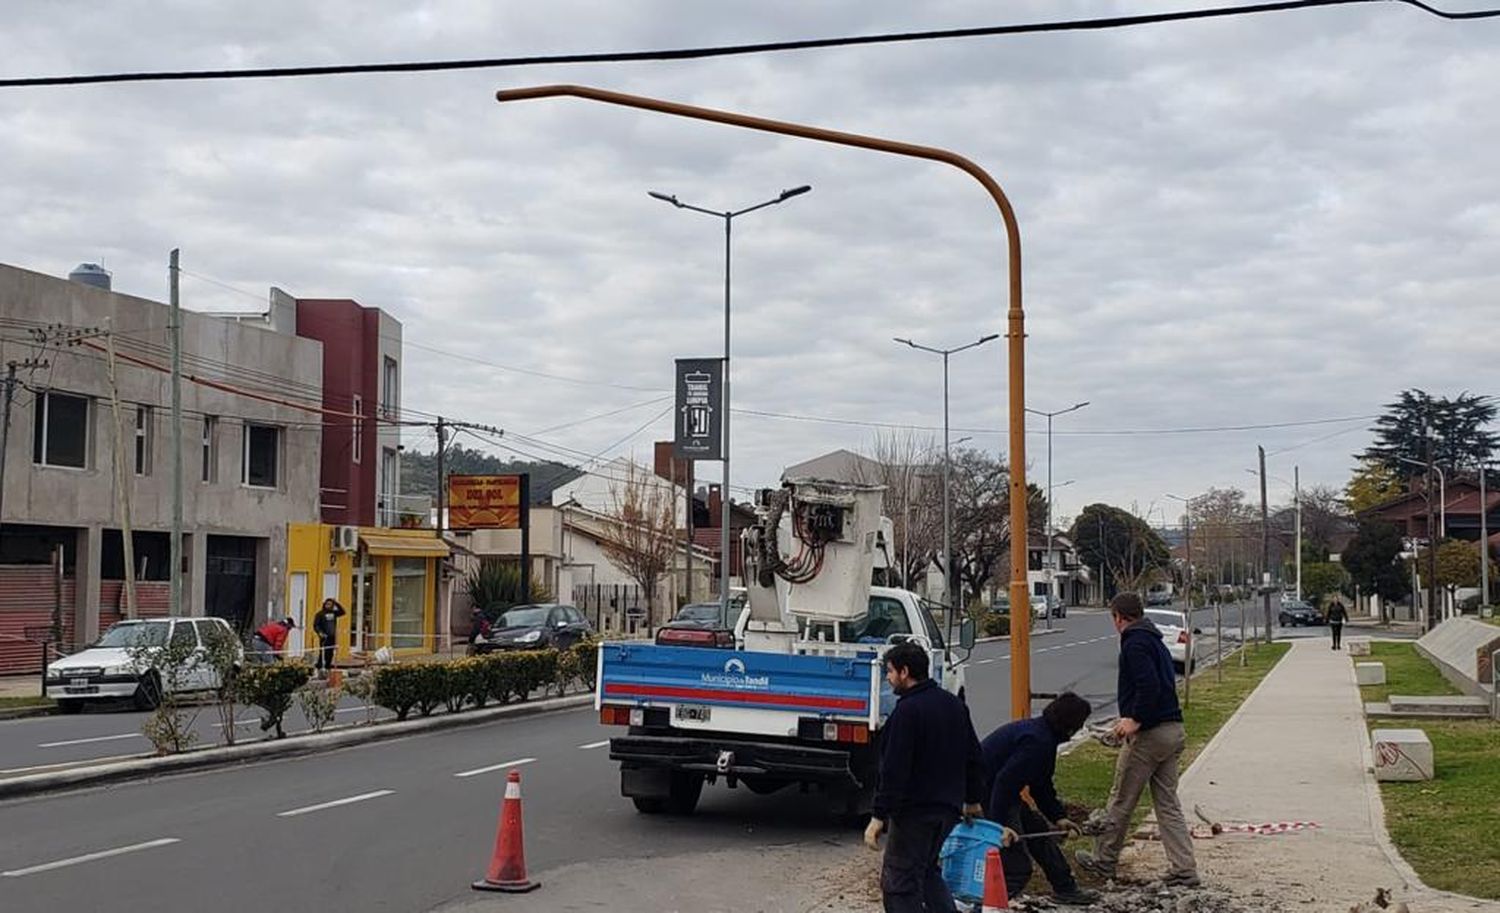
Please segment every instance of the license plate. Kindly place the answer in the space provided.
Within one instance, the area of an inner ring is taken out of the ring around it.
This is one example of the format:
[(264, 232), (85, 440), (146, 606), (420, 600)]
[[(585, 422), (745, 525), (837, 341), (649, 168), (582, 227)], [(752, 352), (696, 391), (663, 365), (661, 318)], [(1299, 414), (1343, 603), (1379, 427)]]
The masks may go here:
[(89, 685), (89, 682), (87, 678), (74, 678), (69, 681), (70, 686), (77, 688), (80, 687), (85, 687)]
[(674, 718), (679, 721), (706, 723), (710, 721), (711, 713), (711, 707), (702, 705), (677, 705), (674, 709)]
[(64, 686), (64, 692), (69, 694), (92, 693), (96, 693), (99, 689), (95, 686), (70, 686)]

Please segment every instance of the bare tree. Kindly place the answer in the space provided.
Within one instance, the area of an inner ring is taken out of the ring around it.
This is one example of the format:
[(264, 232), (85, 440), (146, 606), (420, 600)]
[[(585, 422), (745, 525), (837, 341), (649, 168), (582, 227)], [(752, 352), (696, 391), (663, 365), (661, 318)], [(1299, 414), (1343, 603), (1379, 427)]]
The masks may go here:
[(910, 431), (879, 432), (869, 446), (869, 463), (856, 463), (855, 483), (884, 485), (882, 514), (892, 521), (894, 533), (890, 558), (903, 586), (910, 586), (923, 577), (942, 548), (942, 459), (931, 437)]
[[(966, 448), (954, 453), (951, 479), (954, 574), (948, 577), (959, 584), (966, 602), (977, 601), (993, 579), (1008, 579), (1006, 571), (1012, 540), (1009, 513), (1009, 471), (1002, 458)], [(1046, 497), (1036, 485), (1028, 484), (1028, 524), (1032, 532), (1042, 532), (1044, 525)]]
[(625, 480), (611, 490), (612, 512), (606, 521), (601, 547), (610, 561), (636, 582), (645, 597), (648, 628), (655, 623), (659, 583), (669, 571), (680, 545), (677, 524), (676, 487), (630, 463)]

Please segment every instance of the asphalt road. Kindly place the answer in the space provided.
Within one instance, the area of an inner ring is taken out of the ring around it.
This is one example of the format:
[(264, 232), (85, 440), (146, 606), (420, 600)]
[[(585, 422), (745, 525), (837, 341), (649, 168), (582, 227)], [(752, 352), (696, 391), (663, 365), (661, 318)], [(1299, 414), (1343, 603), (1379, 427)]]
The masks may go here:
[[(288, 913), (336, 910), (422, 911), (471, 896), (469, 883), (482, 874), (492, 846), (505, 773), (513, 766), (523, 771), (527, 860), (533, 874), (594, 859), (649, 860), (714, 850), (755, 852), (769, 846), (825, 842), (857, 852), (855, 835), (831, 817), (824, 804), (790, 789), (768, 797), (719, 785), (706, 789), (697, 815), (684, 818), (639, 815), (618, 793), (618, 772), (607, 757), (606, 740), (619, 731), (599, 726), (591, 710), (577, 710), (427, 734), (316, 755), (0, 804), (0, 906), (9, 913), (82, 909), (274, 909)], [(1076, 689), (1096, 702), (1098, 714), (1112, 713), (1116, 638), (1105, 613), (1076, 611), (1054, 624), (1060, 631), (1034, 639), (1033, 679), (1036, 690)], [(1009, 642), (977, 646), (967, 688), (976, 726), (982, 735), (1009, 717)], [(37, 748), (67, 726), (108, 721), (116, 733), (128, 731), (123, 714), (15, 721), (0, 729), (0, 744), (13, 753), (19, 740)], [(545, 893), (495, 900), (496, 909), (545, 909)]]

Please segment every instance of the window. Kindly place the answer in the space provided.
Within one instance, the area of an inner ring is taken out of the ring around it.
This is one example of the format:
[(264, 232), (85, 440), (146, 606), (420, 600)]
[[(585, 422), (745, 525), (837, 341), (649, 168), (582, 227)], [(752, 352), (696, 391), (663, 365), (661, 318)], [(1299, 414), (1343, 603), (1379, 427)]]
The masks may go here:
[(391, 646), (395, 649), (407, 649), (422, 648), (425, 643), (424, 621), (426, 605), (426, 595), (430, 588), (427, 581), (427, 560), (418, 558), (394, 558), (392, 562)]
[(217, 464), (218, 460), (217, 439), (217, 433), (218, 421), (217, 417), (205, 415), (203, 419), (201, 448), (202, 452), (202, 459), (201, 482), (210, 483), (217, 481)]
[(390, 357), (385, 357), (383, 363), (383, 371), (381, 395), (381, 410), (385, 417), (394, 417), (398, 411), (399, 389), (399, 370), (397, 361)]
[(244, 444), (242, 466), (242, 483), (248, 486), (273, 488), (277, 486), (278, 472), (280, 429), (273, 426), (246, 424), (244, 428)]
[(192, 624), (184, 620), (174, 622), (171, 638), (172, 647), (193, 648), (198, 647), (198, 640)]
[(135, 415), (134, 446), (134, 471), (136, 475), (150, 475), (152, 461), (153, 411), (149, 406), (137, 405)]
[(78, 468), (86, 468), (90, 437), (89, 433), (90, 402), (88, 398), (48, 391), (37, 396), (35, 407), (33, 462), (39, 465)]
[(380, 508), (379, 524), (383, 526), (396, 526), (399, 514), (397, 503), (397, 498), (399, 479), (399, 467), (397, 451), (386, 447), (382, 452), (381, 477), (379, 481), (380, 498), (379, 503)]
[(1048, 594), (1048, 584), (1045, 582), (1033, 582), (1033, 595), (1044, 596)]
[(352, 422), (352, 461), (357, 464), (361, 462), (362, 454), (363, 423), (362, 414), (362, 397), (356, 393), (352, 399), (352, 411), (354, 415)]

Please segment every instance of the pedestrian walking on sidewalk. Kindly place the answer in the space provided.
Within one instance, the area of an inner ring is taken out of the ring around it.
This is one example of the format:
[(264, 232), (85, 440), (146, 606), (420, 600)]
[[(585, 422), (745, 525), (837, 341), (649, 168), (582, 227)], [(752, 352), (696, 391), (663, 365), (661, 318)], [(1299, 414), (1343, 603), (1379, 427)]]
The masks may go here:
[(1121, 592), (1110, 601), (1111, 618), (1121, 638), (1117, 685), (1117, 703), (1120, 715), (1114, 732), (1122, 741), (1102, 831), (1096, 837), (1094, 852), (1080, 851), (1076, 856), (1079, 867), (1102, 879), (1113, 877), (1131, 822), (1131, 818), (1145, 788), (1150, 786), (1159, 835), (1168, 859), (1169, 871), (1164, 881), (1170, 885), (1196, 886), (1199, 882), (1190, 833), (1177, 794), (1180, 758), (1185, 744), (1183, 717), (1176, 694), (1174, 666), (1159, 629), (1147, 618), (1139, 595)]
[(332, 670), (336, 643), (338, 618), (343, 617), (347, 612), (334, 598), (325, 599), (320, 610), (314, 619), (313, 628), (319, 639), (319, 653), (314, 666), (324, 674)]
[(1341, 633), (1348, 616), (1342, 602), (1335, 597), (1331, 602), (1327, 611), (1327, 622), (1329, 626), (1331, 637), (1331, 645), (1333, 650), (1341, 650)]
[[(988, 789), (985, 807), (986, 818), (1022, 835), (1059, 831), (1079, 835), (1080, 827), (1068, 818), (1053, 781), (1058, 747), (1073, 737), (1084, 726), (1092, 709), (1087, 701), (1070, 691), (1049, 702), (1039, 718), (1014, 721), (998, 728), (981, 742), (981, 752)], [(1099, 900), (1098, 893), (1080, 888), (1056, 837), (1036, 837), (1011, 843), (1000, 851), (1008, 897), (1016, 897), (1030, 880), (1034, 862), (1042, 868), (1053, 889), (1053, 900), (1066, 905), (1089, 905)], [(1035, 809), (1023, 799), (1022, 790), (1029, 790)]]
[(879, 776), (872, 817), (864, 835), (867, 846), (878, 850), (881, 833), (889, 831), (880, 877), (885, 913), (952, 913), (956, 906), (941, 876), (938, 859), (942, 844), (959, 819), (980, 814), (983, 782), (980, 747), (966, 706), (955, 696), (941, 689), (929, 676), (929, 654), (920, 645), (908, 642), (895, 645), (885, 655), (886, 678), (899, 698), (883, 729)]

